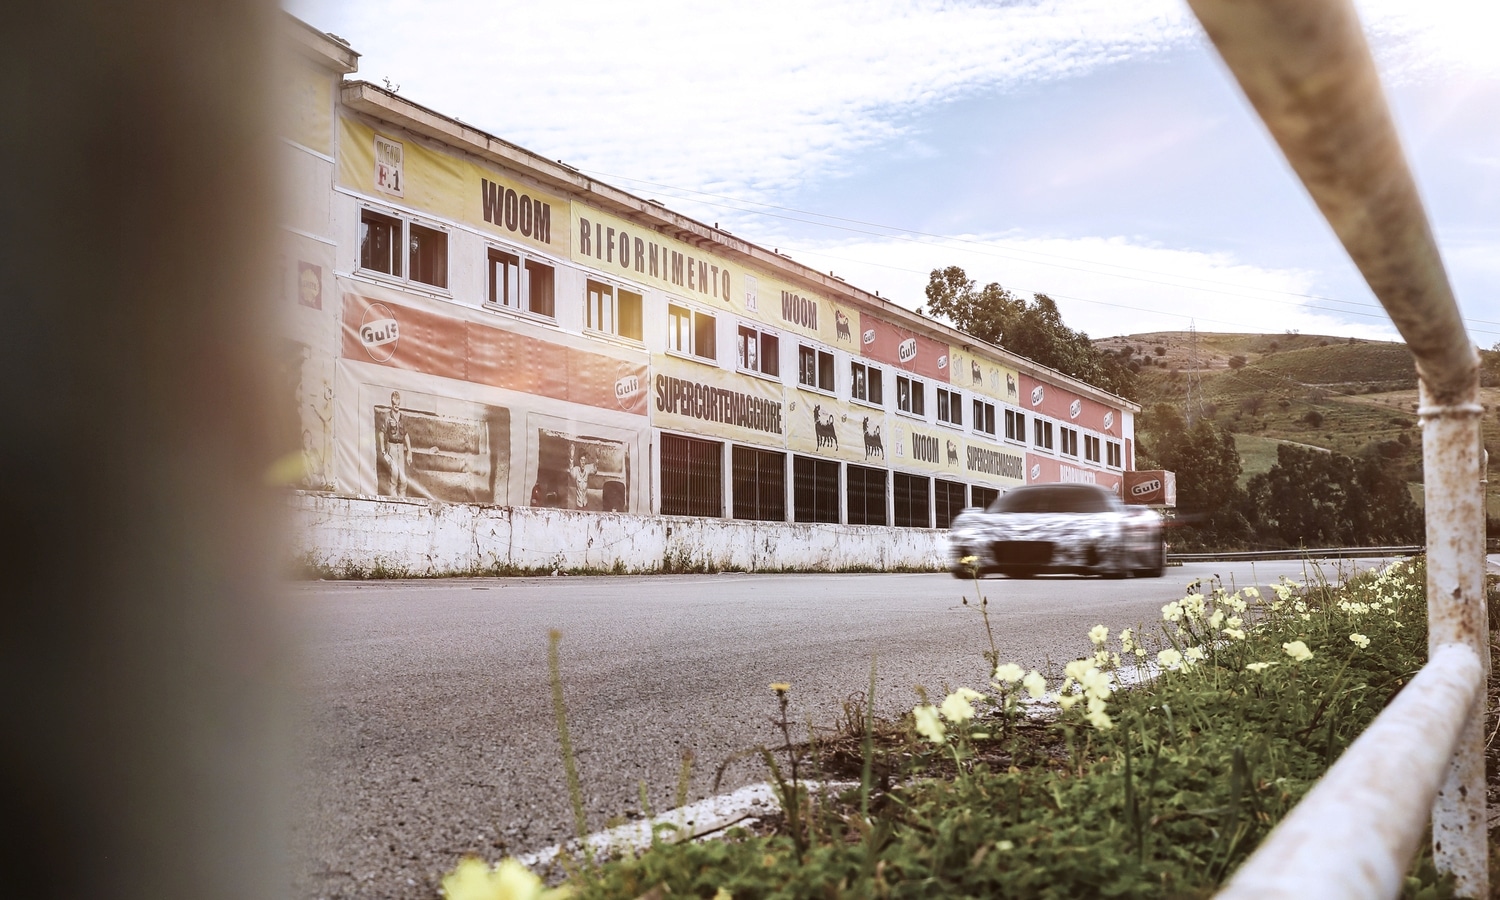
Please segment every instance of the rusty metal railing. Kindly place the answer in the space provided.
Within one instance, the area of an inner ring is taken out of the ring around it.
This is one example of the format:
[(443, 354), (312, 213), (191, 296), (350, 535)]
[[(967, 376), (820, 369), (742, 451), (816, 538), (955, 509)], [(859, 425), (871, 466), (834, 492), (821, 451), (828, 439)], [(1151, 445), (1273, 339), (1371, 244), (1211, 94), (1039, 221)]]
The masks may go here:
[(1482, 716), (1490, 664), (1484, 586), (1485, 521), (1483, 504), (1478, 355), (1463, 325), (1412, 176), (1405, 161), (1363, 32), (1350, 0), (1188, 0), (1211, 40), (1415, 356), (1421, 393), (1428, 551), (1429, 663), (1240, 869), (1220, 897), (1395, 897), (1431, 814), (1435, 865), (1454, 875), (1459, 896), (1488, 897)]

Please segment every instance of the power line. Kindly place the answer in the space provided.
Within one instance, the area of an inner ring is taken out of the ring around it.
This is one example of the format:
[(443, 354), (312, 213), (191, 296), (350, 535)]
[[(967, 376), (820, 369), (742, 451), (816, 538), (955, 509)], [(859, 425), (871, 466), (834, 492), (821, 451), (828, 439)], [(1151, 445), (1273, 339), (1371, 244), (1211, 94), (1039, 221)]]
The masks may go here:
[[(1379, 312), (1312, 306), (1273, 299), (1247, 292), (1242, 285), (1217, 280), (1109, 263), (1105, 263), (1025, 248), (1010, 248), (1015, 252), (1071, 262), (1089, 263), (1085, 266), (1064, 265), (995, 252), (996, 242), (957, 237), (822, 213), (625, 176), (589, 170), (580, 170), (604, 178), (617, 179), (730, 202), (693, 201), (728, 210), (861, 234), (930, 246), (928, 241), (904, 237), (909, 235), (983, 247), (987, 249), (970, 251), (982, 255), (1171, 287), (1243, 297), (1344, 315), (1357, 315), (1389, 322), (1382, 307), (1375, 303), (1343, 299), (1274, 288), (1252, 289), (1261, 292), (1358, 307)], [(1089, 266), (1099, 266), (1239, 289), (1225, 290), (1104, 271)], [(785, 215), (744, 208), (745, 204), (799, 215)], [(1465, 318), (1467, 322), (1500, 327), (1500, 322)], [(1500, 332), (1477, 329), (1481, 333), (1497, 336)], [(836, 224), (838, 221), (863, 226), (859, 228)], [(810, 216), (831, 221), (817, 221), (797, 216)], [(868, 231), (863, 228), (876, 228), (884, 231)]]

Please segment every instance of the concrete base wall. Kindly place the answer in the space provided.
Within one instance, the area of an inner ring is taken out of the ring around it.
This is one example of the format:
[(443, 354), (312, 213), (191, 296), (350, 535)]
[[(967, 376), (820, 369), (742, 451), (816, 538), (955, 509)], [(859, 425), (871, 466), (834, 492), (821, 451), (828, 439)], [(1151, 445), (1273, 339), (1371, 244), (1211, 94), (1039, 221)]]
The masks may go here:
[(946, 532), (932, 529), (750, 522), (720, 519), (585, 512), (525, 507), (504, 507), (296, 492), (290, 495), (294, 554), (312, 570), (351, 577), (468, 575), (558, 571), (644, 572), (734, 570), (750, 571), (935, 570), (945, 566)]

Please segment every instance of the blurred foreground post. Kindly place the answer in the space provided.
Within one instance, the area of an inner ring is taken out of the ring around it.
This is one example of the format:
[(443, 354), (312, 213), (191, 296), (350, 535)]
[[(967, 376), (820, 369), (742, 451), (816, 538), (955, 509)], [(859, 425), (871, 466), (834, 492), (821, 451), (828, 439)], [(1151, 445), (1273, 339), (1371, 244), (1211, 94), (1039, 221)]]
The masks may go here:
[(279, 897), (288, 892), (281, 859), (282, 675), (289, 665), (270, 602), (274, 500), (262, 480), (281, 448), (271, 446), (263, 409), (273, 133), (265, 115), (274, 7), (264, 3), (125, 0), (110, 4), (59, 0), (8, 7), (3, 28), (0, 157), (0, 269), (6, 277), (0, 359), (4, 423), (0, 433), (5, 520), (3, 592), (9, 601), (0, 639), (5, 719), (0, 762), (11, 837), (1, 843), (6, 893), (19, 897)]

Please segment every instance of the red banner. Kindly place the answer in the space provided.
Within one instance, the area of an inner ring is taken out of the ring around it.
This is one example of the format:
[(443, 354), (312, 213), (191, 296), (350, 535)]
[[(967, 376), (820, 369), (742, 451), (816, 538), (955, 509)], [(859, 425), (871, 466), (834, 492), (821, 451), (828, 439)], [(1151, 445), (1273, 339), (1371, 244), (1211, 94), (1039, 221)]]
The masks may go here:
[(1116, 409), (1084, 397), (1053, 384), (1043, 382), (1023, 373), (1021, 377), (1020, 405), (1032, 413), (1048, 416), (1065, 424), (1117, 437), (1121, 434), (1123, 413)]
[(607, 409), (616, 409), (643, 416), (647, 414), (646, 365), (545, 341), (478, 323), (348, 293), (344, 294), (342, 356), (348, 358)]
[(859, 313), (860, 331), (859, 339), (860, 353), (865, 357), (888, 364), (909, 372), (945, 382), (949, 381), (948, 364), (949, 345), (916, 334), (864, 313)]

